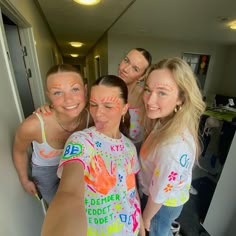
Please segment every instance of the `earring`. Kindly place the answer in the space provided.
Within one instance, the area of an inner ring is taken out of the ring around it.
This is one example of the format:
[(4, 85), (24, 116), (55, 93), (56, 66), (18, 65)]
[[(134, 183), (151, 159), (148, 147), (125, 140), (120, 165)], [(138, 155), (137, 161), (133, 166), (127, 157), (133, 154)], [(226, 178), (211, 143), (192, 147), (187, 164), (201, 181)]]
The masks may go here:
[(122, 119), (123, 124), (125, 122), (125, 118), (123, 114)]
[(176, 113), (182, 109), (182, 106), (180, 105), (178, 106), (176, 106), (174, 110), (175, 114)]

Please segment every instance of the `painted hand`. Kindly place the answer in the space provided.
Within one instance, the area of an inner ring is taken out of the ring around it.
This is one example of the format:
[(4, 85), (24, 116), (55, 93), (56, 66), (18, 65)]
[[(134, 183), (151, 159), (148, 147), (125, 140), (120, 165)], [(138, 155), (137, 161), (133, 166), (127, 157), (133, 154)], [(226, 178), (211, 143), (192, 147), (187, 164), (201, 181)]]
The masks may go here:
[(52, 110), (53, 106), (49, 104), (45, 103), (47, 104), (45, 104), (38, 108), (36, 110), (34, 113), (42, 113), (47, 116), (47, 115), (51, 115), (52, 114)]
[(90, 185), (91, 185), (94, 190), (102, 194), (106, 195), (116, 184), (116, 165), (114, 164), (111, 168), (111, 174), (109, 173), (103, 160), (101, 156), (99, 155), (98, 154), (95, 158), (96, 161), (95, 161), (91, 163), (89, 168), (90, 170), (90, 175), (84, 177), (86, 182)]
[[(128, 191), (133, 188), (135, 187), (135, 176), (132, 170), (134, 163), (134, 157), (133, 159), (132, 157), (131, 162), (132, 163), (125, 165), (126, 177), (126, 181), (127, 189)], [(129, 170), (131, 169), (131, 173), (128, 172), (130, 172)]]

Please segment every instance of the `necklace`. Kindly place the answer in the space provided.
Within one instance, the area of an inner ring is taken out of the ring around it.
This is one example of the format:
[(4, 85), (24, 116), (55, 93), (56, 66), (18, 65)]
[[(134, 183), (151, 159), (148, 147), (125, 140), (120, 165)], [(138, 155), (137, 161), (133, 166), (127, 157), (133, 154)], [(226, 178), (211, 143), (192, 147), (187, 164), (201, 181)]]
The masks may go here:
[(56, 120), (60, 127), (65, 131), (69, 133), (71, 133), (75, 131), (78, 127), (80, 124), (80, 115), (78, 118), (75, 124), (77, 125), (72, 129), (74, 130), (69, 130), (64, 127), (61, 123), (57, 116), (55, 115)]

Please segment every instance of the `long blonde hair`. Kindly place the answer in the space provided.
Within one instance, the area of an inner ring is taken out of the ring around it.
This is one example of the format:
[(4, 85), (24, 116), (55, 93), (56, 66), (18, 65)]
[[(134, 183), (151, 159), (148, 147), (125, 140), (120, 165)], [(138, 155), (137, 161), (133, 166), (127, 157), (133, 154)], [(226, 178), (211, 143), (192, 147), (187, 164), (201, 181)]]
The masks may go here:
[[(200, 118), (203, 113), (205, 109), (205, 104), (203, 101), (201, 93), (197, 83), (197, 80), (190, 66), (186, 62), (179, 58), (171, 58), (162, 60), (158, 63), (151, 66), (148, 72), (145, 84), (148, 78), (148, 77), (152, 71), (160, 69), (168, 69), (172, 74), (178, 87), (179, 91), (179, 97), (182, 101), (181, 109), (176, 112), (175, 111), (166, 118), (164, 123), (152, 133), (152, 137), (146, 140), (148, 147), (147, 153), (153, 151), (155, 147), (161, 143), (168, 142), (172, 138), (179, 134), (185, 129), (187, 128), (193, 136), (196, 144), (196, 148), (197, 158), (200, 152), (199, 129)], [(152, 120), (146, 117), (144, 111), (144, 118), (145, 136), (147, 137), (156, 126), (159, 121), (159, 119)]]

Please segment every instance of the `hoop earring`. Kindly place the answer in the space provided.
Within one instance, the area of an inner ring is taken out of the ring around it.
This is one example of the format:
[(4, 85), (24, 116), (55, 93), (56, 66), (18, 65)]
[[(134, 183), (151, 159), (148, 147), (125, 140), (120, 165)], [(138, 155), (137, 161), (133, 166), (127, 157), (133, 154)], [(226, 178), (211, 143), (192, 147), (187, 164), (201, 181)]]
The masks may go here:
[(174, 110), (175, 114), (176, 113), (182, 109), (182, 106), (180, 105), (178, 106), (176, 106)]
[(125, 118), (123, 114), (122, 119), (123, 124), (125, 122)]

